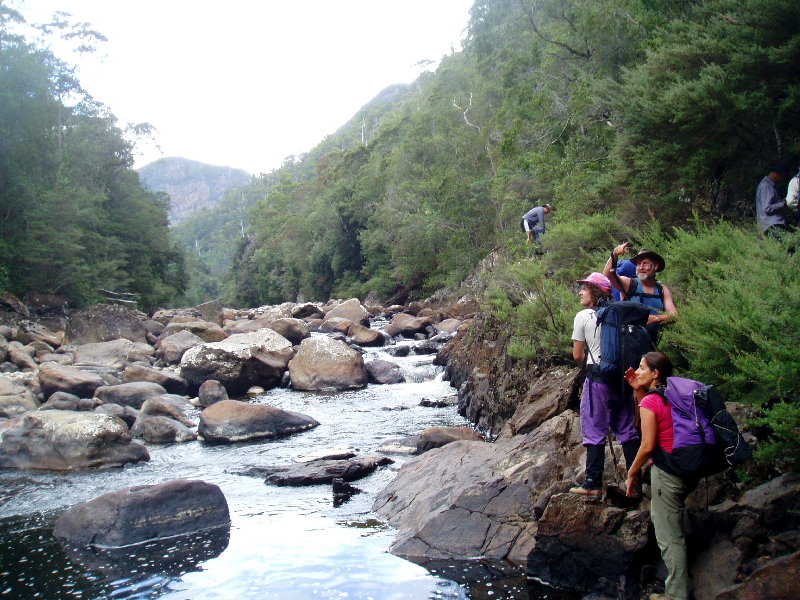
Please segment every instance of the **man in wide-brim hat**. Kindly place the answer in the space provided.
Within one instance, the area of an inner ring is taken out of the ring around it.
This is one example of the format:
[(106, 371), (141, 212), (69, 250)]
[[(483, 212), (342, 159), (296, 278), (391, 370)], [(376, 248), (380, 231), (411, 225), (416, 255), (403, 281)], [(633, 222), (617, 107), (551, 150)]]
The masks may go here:
[(663, 271), (665, 267), (665, 261), (659, 254), (651, 250), (643, 249), (630, 259), (636, 266), (636, 277), (631, 278), (616, 274), (616, 265), (619, 257), (629, 252), (630, 243), (626, 242), (615, 247), (604, 269), (604, 273), (609, 279), (613, 287), (620, 290), (623, 299), (642, 303), (651, 308), (651, 313), (648, 319), (648, 329), (654, 342), (656, 342), (660, 325), (672, 322), (677, 316), (677, 311), (669, 288), (656, 280), (656, 273)]

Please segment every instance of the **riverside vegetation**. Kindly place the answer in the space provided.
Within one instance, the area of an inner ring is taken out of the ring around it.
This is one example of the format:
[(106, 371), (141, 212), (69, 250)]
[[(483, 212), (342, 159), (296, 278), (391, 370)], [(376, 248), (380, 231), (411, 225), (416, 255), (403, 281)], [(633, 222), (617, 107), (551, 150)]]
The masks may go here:
[[(234, 306), (255, 306), (302, 298), (363, 297), (369, 292), (400, 301), (425, 297), (444, 287), (455, 288), (489, 255), (494, 266), (477, 278), (490, 331), (501, 332), (502, 370), (533, 373), (568, 364), (569, 324), (577, 306), (571, 282), (603, 264), (612, 245), (626, 239), (657, 250), (668, 262), (662, 277), (674, 292), (680, 315), (660, 342), (682, 374), (718, 385), (728, 399), (754, 407), (748, 426), (758, 437), (755, 462), (736, 475), (750, 486), (800, 467), (800, 414), (797, 359), (800, 279), (795, 234), (779, 241), (759, 238), (752, 213), (755, 186), (772, 162), (800, 157), (800, 104), (796, 74), (800, 58), (800, 5), (776, 0), (562, 1), (494, 0), (474, 4), (462, 47), (412, 84), (389, 87), (322, 144), (223, 198), (219, 205), (185, 219), (172, 233), (167, 228), (166, 197), (143, 190), (131, 165), (131, 148), (111, 114), (82, 91), (68, 68), (45, 49), (9, 32), (15, 14), (0, 4), (0, 91), (0, 232), (0, 288), (21, 295), (34, 291), (60, 294), (74, 306), (92, 305), (102, 287), (139, 294), (143, 308), (196, 303), (221, 295)], [(541, 258), (533, 261), (518, 228), (519, 216), (542, 199), (554, 203)], [(521, 389), (508, 388), (504, 421), (511, 417)], [(491, 430), (491, 416), (474, 408), (473, 420)]]

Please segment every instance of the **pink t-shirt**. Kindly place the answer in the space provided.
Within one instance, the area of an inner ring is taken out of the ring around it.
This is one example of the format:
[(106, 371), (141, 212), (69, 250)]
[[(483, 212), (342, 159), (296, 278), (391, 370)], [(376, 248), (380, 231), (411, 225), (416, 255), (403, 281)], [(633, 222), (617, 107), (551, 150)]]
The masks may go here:
[(661, 395), (652, 393), (645, 396), (640, 403), (640, 408), (644, 408), (655, 414), (657, 422), (657, 442), (667, 454), (672, 452), (674, 439), (674, 432), (671, 408), (670, 404), (665, 404)]

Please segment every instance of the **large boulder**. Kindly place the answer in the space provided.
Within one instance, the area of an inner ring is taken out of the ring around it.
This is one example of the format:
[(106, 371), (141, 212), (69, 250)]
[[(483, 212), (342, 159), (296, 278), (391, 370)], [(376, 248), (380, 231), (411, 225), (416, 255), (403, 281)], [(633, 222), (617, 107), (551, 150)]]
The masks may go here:
[(147, 382), (131, 382), (112, 386), (103, 386), (98, 388), (95, 392), (94, 397), (105, 403), (117, 404), (123, 406), (130, 406), (136, 409), (140, 409), (146, 400), (162, 395), (167, 393), (166, 389), (157, 383)]
[(156, 356), (163, 359), (167, 364), (176, 364), (180, 362), (185, 352), (191, 348), (205, 344), (203, 340), (189, 331), (183, 330), (171, 335), (159, 339), (156, 345)]
[(230, 517), (227, 502), (220, 488), (214, 484), (189, 480), (176, 480), (156, 485), (138, 486), (108, 493), (95, 499), (72, 506), (57, 519), (53, 532), (55, 537), (71, 544), (83, 546), (118, 547), (215, 528), (230, 526)]
[(334, 307), (325, 314), (324, 322), (334, 318), (343, 318), (368, 327), (370, 314), (357, 298), (352, 298)]
[(0, 441), (0, 467), (70, 471), (101, 467), (120, 467), (126, 464), (149, 460), (149, 454), (143, 445), (130, 439), (127, 425), (122, 421), (107, 414), (54, 410), (33, 412), (12, 420), (7, 424)]
[(50, 362), (40, 364), (38, 375), (41, 390), (44, 397), (49, 398), (53, 393), (61, 391), (73, 394), (79, 397), (93, 397), (95, 390), (100, 387), (106, 385), (105, 381), (100, 375), (79, 369), (73, 366), (62, 365)]
[(195, 309), (200, 315), (204, 321), (214, 323), (218, 325), (222, 325), (224, 318), (224, 308), (219, 300), (213, 300), (196, 306)]
[(300, 413), (279, 409), (268, 405), (252, 404), (234, 400), (221, 400), (201, 412), (198, 434), (206, 441), (227, 443), (253, 440), (297, 433), (313, 428), (320, 425), (315, 419)]
[(35, 410), (39, 407), (39, 403), (31, 392), (26, 388), (5, 377), (0, 376), (0, 418), (10, 418), (18, 416), (29, 411)]
[(210, 319), (205, 319), (197, 308), (175, 308), (171, 309), (159, 309), (154, 312), (151, 319), (165, 326), (171, 322), (181, 320), (185, 321), (208, 320), (214, 320)]
[(276, 387), (280, 383), (287, 366), (293, 355), (292, 343), (271, 329), (262, 329), (256, 332), (233, 335), (221, 342), (206, 344), (189, 349), (184, 355), (181, 361), (181, 376), (197, 387), (210, 378), (219, 381), (231, 395), (243, 394), (249, 387), (256, 385), (266, 388)]
[(149, 357), (154, 354), (154, 350), (148, 343), (134, 343), (127, 339), (116, 339), (110, 341), (84, 344), (78, 347), (74, 355), (74, 367), (91, 368), (97, 367), (120, 373), (129, 365), (136, 362), (149, 363)]
[(299, 390), (352, 389), (364, 387), (368, 382), (367, 374), (362, 355), (343, 342), (326, 337), (311, 337), (302, 342), (296, 356), (288, 363), (292, 387)]
[(796, 600), (800, 594), (800, 550), (792, 554), (775, 559), (761, 565), (741, 583), (721, 592), (716, 596), (716, 600)]
[(503, 559), (524, 564), (534, 544), (536, 528), (535, 503), (554, 483), (574, 477), (583, 453), (578, 415), (569, 409), (532, 432), (500, 442), (457, 441), (425, 453), (405, 463), (394, 480), (376, 498), (373, 508), (380, 517), (399, 530), (390, 551), (401, 556), (436, 558), (472, 558), (481, 556), (494, 559)]
[(576, 590), (586, 590), (614, 597), (630, 597), (625, 589), (619, 590), (620, 581), (636, 582), (645, 557), (643, 552), (648, 542), (649, 512), (644, 510), (629, 511), (602, 503), (588, 502), (582, 497), (567, 493), (552, 497), (539, 521), (534, 551), (528, 556), (528, 569), (530, 573), (556, 586)]
[(311, 303), (304, 303), (296, 306), (291, 312), (292, 318), (303, 319), (312, 317), (317, 318), (321, 318), (325, 315), (319, 307)]
[(89, 308), (69, 311), (68, 325), (66, 332), (66, 337), (70, 344), (82, 344), (102, 342), (123, 338), (134, 342), (147, 343), (147, 334), (151, 328), (148, 317), (143, 313), (120, 306), (108, 304), (106, 305), (96, 305)]

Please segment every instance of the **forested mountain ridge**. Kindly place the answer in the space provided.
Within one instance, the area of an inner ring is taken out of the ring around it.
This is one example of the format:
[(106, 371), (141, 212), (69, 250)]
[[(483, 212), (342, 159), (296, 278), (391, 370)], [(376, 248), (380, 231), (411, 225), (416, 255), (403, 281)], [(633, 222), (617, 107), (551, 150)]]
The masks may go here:
[[(475, 3), (462, 50), (444, 58), (435, 72), (422, 74), (376, 122), (378, 126), (349, 146), (322, 145), (245, 188), (256, 200), (227, 281), (228, 301), (242, 306), (296, 299), (365, 294), (371, 290), (387, 296), (404, 288), (422, 296), (441, 286), (456, 285), (494, 247), (519, 239), (518, 219), (530, 206), (547, 198), (558, 207), (551, 223), (595, 236), (578, 253), (607, 244), (608, 234), (648, 222), (667, 226), (688, 224), (693, 213), (703, 220), (751, 220), (754, 187), (771, 162), (790, 159), (799, 152), (798, 84), (792, 77), (798, 63), (797, 35), (800, 9), (777, 0), (724, 0), (651, 2), (642, 0), (564, 1), (495, 0)], [(592, 224), (604, 214), (602, 233)], [(357, 134), (361, 119), (348, 124)]]
[[(186, 285), (182, 251), (170, 240), (167, 217), (168, 200), (166, 196), (145, 190), (133, 168), (132, 144), (126, 137), (148, 129), (146, 125), (130, 126), (124, 132), (108, 109), (82, 90), (73, 68), (58, 59), (52, 52), (14, 32), (13, 25), (23, 21), (22, 16), (0, 3), (0, 290), (23, 296), (30, 291), (60, 295), (75, 307), (101, 300), (105, 290), (135, 294), (144, 309), (173, 302)], [(54, 31), (62, 31), (62, 38), (87, 48), (104, 38), (82, 24), (74, 27), (62, 22)]]
[(245, 171), (227, 166), (217, 166), (178, 157), (165, 157), (141, 167), (137, 170), (144, 186), (150, 191), (167, 193), (170, 197), (169, 218), (171, 225), (175, 225), (188, 216), (201, 209), (213, 207), (217, 205), (227, 190), (245, 185), (250, 181), (251, 175)]

